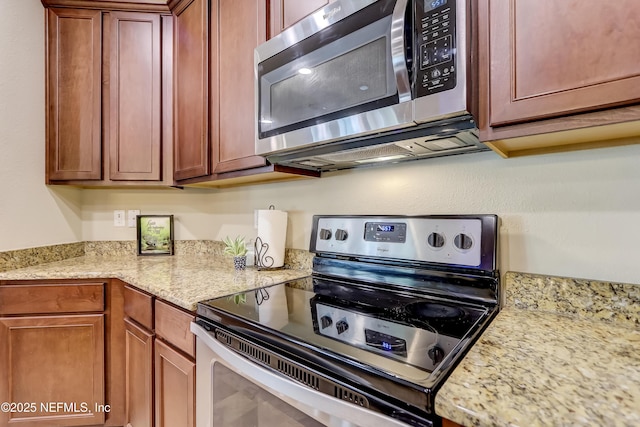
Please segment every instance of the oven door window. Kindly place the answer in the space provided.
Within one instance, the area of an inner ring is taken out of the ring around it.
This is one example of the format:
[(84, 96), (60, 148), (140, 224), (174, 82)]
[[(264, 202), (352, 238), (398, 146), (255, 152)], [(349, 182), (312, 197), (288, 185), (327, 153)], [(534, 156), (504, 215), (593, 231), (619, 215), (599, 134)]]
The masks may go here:
[(392, 15), (379, 17), (356, 30), (353, 25), (364, 25), (348, 18), (304, 40), (284, 51), (258, 64), (258, 104), (259, 112), (258, 129), (260, 139), (338, 119), (398, 103), (399, 98), (393, 64), (391, 42)]
[(323, 425), (307, 415), (219, 363), (213, 363), (213, 427), (243, 427), (247, 426), (266, 427), (273, 426), (300, 427), (305, 426), (314, 427)]

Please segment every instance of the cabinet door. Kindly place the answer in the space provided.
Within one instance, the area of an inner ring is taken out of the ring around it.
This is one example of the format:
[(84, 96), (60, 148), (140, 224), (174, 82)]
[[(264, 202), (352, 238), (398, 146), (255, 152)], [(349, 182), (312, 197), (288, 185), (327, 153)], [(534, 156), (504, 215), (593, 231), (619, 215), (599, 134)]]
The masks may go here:
[(622, 0), (615, 2), (589, 2), (588, 8), (576, 0), (558, 2), (551, 0), (526, 1), (506, 0), (481, 0), (481, 15), (486, 14), (488, 21), (489, 44), (488, 63), (481, 67), (488, 75), (488, 82), (480, 82), (489, 86), (489, 127), (600, 109), (607, 107), (640, 102), (640, 27), (636, 18), (640, 13), (640, 2), (633, 0)]
[(19, 402), (36, 404), (29, 411), (13, 412), (0, 412), (0, 425), (43, 426), (70, 426), (104, 424), (105, 414), (98, 406), (104, 404), (105, 387), (104, 338), (104, 314), (91, 315), (76, 315), (0, 318), (0, 398), (0, 402)]
[(315, 11), (327, 5), (331, 0), (276, 0), (271, 3), (271, 13), (270, 38), (280, 33), (284, 30)]
[(219, 79), (218, 83), (219, 105), (219, 118), (218, 161), (215, 171), (219, 173), (262, 166), (267, 163), (263, 157), (255, 155), (254, 48), (266, 40), (267, 17), (265, 0), (258, 0), (238, 2), (237, 0), (217, 0), (218, 4), (218, 49)]
[(186, 0), (174, 10), (174, 130), (175, 134), (174, 145), (174, 179), (179, 180), (210, 175), (209, 115), (209, 9), (209, 0)]
[(101, 159), (101, 12), (96, 10), (54, 9), (47, 9), (47, 178), (47, 182), (58, 180), (98, 180), (102, 178)]
[(125, 318), (125, 333), (126, 387), (126, 425), (133, 427), (153, 427), (153, 334), (137, 326)]
[(110, 12), (109, 17), (110, 22), (109, 59), (109, 82), (110, 86), (109, 101), (109, 166), (111, 180), (161, 180), (161, 174), (161, 21), (160, 14), (124, 12)]
[(191, 360), (159, 340), (155, 340), (155, 427), (195, 427), (195, 363)]

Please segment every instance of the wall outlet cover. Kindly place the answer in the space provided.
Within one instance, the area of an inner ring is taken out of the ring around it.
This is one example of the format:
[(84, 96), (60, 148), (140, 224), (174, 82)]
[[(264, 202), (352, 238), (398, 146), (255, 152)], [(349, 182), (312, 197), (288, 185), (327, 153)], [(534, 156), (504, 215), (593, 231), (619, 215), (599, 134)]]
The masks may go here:
[(127, 223), (128, 227), (132, 227), (130, 228), (136, 227), (136, 219), (137, 215), (140, 215), (140, 210), (128, 210), (127, 213)]
[(114, 210), (114, 226), (117, 227), (124, 227), (125, 225), (125, 211), (123, 210)]

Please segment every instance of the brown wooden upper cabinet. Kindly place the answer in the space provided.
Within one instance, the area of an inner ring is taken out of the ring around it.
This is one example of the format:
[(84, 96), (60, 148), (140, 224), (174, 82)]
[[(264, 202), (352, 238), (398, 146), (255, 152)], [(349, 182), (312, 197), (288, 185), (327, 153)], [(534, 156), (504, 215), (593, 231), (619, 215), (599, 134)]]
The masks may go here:
[(263, 157), (255, 155), (254, 71), (254, 49), (267, 39), (269, 1), (265, 0), (249, 0), (241, 2), (230, 0), (182, 0), (170, 4), (175, 17), (174, 60), (174, 95), (175, 100), (174, 121), (174, 177), (178, 185), (220, 186), (285, 179), (309, 175), (308, 171), (269, 165)]
[(173, 182), (171, 164), (163, 167), (163, 160), (171, 159), (172, 123), (171, 119), (172, 103), (171, 91), (172, 79), (171, 54), (173, 33), (172, 16), (153, 13), (77, 9), (69, 8), (48, 8), (47, 13), (47, 169), (46, 180), (48, 184), (62, 183), (91, 186), (112, 185), (167, 185)]
[(175, 101), (174, 116), (174, 177), (177, 181), (209, 175), (211, 170), (211, 160), (209, 114), (209, 98), (215, 98), (215, 94), (209, 94), (209, 28), (210, 0), (183, 0), (173, 11), (175, 19), (174, 54), (174, 97)]
[(505, 0), (480, 0), (478, 4), (480, 56), (479, 82), (481, 103), (479, 123), (481, 139), (505, 157), (554, 151), (629, 143), (629, 138), (640, 134), (640, 62), (640, 27), (636, 17), (640, 15), (640, 1), (622, 0), (612, 3), (590, 2), (588, 8), (576, 1), (559, 2), (550, 0), (527, 1)]
[(66, 9), (47, 9), (47, 181), (68, 180), (98, 180), (102, 178), (101, 161), (101, 50), (102, 16), (101, 11)]
[(270, 12), (271, 16), (270, 27), (270, 37), (273, 37), (315, 11), (329, 4), (333, 0), (275, 0), (270, 2)]

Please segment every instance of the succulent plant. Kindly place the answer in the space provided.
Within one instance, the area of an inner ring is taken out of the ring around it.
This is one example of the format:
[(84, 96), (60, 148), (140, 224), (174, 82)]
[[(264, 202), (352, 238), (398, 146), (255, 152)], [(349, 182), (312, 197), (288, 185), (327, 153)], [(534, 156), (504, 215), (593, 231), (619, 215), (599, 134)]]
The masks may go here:
[(233, 241), (228, 235), (223, 241), (225, 245), (223, 252), (225, 254), (231, 255), (235, 257), (245, 256), (247, 253), (247, 249), (244, 237), (237, 236)]

